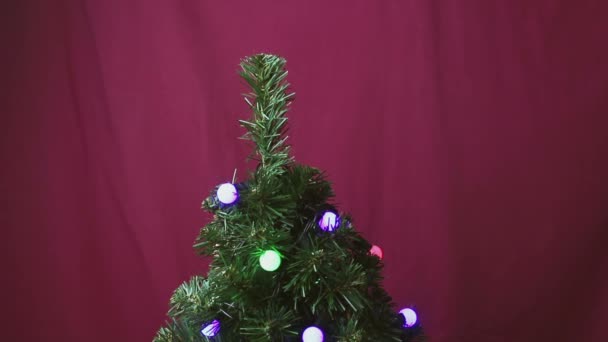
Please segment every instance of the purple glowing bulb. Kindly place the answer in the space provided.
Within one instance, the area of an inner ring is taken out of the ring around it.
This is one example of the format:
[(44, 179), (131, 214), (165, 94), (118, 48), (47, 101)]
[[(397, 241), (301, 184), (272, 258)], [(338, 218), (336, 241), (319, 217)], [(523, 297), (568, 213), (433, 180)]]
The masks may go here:
[(330, 232), (337, 228), (338, 221), (338, 217), (337, 216), (334, 212), (330, 211), (326, 211), (321, 218), (318, 223), (322, 230), (326, 231), (330, 231)]
[(217, 196), (218, 200), (224, 204), (231, 204), (233, 203), (237, 200), (238, 196), (238, 192), (236, 188), (233, 184), (229, 183), (225, 183), (220, 185), (217, 191)]
[(307, 328), (303, 331), (302, 337), (302, 341), (305, 342), (323, 342), (324, 338), (324, 334), (323, 334), (322, 330), (315, 326), (311, 326)]
[(203, 326), (201, 330), (201, 334), (207, 337), (212, 337), (214, 336), (219, 332), (220, 328), (220, 322), (217, 320), (213, 320), (212, 322)]
[(409, 308), (405, 308), (398, 312), (403, 315), (405, 319), (404, 327), (408, 328), (413, 326), (416, 324), (417, 320), (417, 315), (415, 311), (413, 309)]

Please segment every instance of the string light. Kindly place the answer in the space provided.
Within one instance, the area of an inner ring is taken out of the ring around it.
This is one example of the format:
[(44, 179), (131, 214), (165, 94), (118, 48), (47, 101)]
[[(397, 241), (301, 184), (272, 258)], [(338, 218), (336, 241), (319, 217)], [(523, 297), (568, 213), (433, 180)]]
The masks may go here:
[(417, 315), (415, 311), (413, 309), (409, 308), (405, 308), (398, 312), (403, 315), (405, 319), (404, 327), (408, 328), (413, 326), (416, 324), (417, 320)]
[(217, 197), (220, 202), (224, 204), (231, 204), (235, 202), (237, 200), (238, 196), (238, 192), (236, 188), (233, 184), (229, 183), (224, 183), (219, 186), (217, 192)]
[(322, 330), (315, 326), (311, 326), (307, 328), (303, 331), (302, 337), (302, 341), (305, 342), (322, 342), (324, 339), (324, 335), (322, 331)]
[(383, 253), (382, 249), (378, 246), (373, 244), (370, 250), (370, 254), (373, 255), (377, 256), (380, 259), (384, 258), (383, 257)]
[(260, 265), (264, 270), (269, 271), (274, 271), (278, 269), (280, 267), (281, 263), (281, 257), (279, 253), (273, 250), (267, 250), (260, 256), (259, 261)]
[(337, 214), (331, 211), (325, 211), (322, 216), (318, 223), (321, 229), (325, 231), (333, 231), (338, 228), (339, 220)]
[(203, 326), (201, 330), (201, 334), (207, 337), (212, 337), (214, 336), (219, 332), (220, 328), (220, 322), (217, 320), (213, 320), (212, 322)]

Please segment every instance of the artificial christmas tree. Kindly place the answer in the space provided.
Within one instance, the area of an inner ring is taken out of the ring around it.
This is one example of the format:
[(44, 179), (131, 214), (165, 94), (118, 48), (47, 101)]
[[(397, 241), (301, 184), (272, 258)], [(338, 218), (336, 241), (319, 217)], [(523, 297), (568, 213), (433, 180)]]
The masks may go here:
[(413, 341), (422, 338), (415, 312), (408, 308), (398, 313), (393, 307), (391, 298), (381, 286), (382, 251), (369, 243), (356, 232), (349, 216), (341, 213), (329, 202), (334, 193), (320, 170), (296, 163), (290, 155), (285, 136), (288, 106), (294, 95), (287, 93), (285, 60), (277, 56), (262, 54), (243, 59), (241, 75), (253, 90), (245, 99), (253, 112), (253, 119), (240, 122), (247, 131), (245, 137), (256, 144), (252, 156), (259, 164), (248, 180), (240, 183), (219, 185), (203, 203), (203, 208), (215, 214), (213, 220), (201, 230), (194, 247), (199, 253), (213, 257), (207, 277), (196, 276), (179, 287), (171, 298), (169, 315), (172, 319), (156, 335), (155, 342), (184, 341), (304, 341), (308, 342), (331, 341)]

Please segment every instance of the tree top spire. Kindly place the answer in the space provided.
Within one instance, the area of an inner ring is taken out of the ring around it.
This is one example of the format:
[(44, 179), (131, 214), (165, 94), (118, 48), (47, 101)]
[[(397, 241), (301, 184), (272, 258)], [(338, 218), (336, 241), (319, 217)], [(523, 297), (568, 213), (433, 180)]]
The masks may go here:
[(253, 157), (259, 160), (262, 168), (271, 167), (276, 167), (280, 168), (292, 162), (292, 158), (289, 154), (290, 147), (286, 143), (287, 119), (286, 114), (295, 93), (286, 93), (289, 86), (285, 79), (288, 73), (284, 68), (286, 60), (278, 56), (267, 54), (257, 54), (243, 59), (240, 64), (241, 68), (240, 76), (251, 86), (251, 92), (245, 94), (245, 99), (253, 113), (252, 118), (248, 120), (240, 120), (241, 125), (248, 130), (243, 138), (254, 141), (255, 145)]

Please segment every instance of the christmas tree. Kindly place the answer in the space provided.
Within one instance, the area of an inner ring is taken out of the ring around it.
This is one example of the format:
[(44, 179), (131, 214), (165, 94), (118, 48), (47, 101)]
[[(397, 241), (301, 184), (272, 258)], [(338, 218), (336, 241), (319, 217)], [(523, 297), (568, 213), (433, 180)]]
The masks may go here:
[(202, 229), (194, 246), (198, 253), (213, 257), (206, 277), (196, 276), (176, 289), (170, 301), (169, 322), (158, 331), (154, 342), (183, 341), (304, 341), (308, 342), (331, 341), (417, 341), (422, 339), (415, 312), (410, 307), (397, 312), (393, 306), (392, 299), (382, 287), (382, 271), (381, 250), (367, 242), (355, 229), (349, 216), (341, 213), (331, 204), (332, 188), (321, 171), (295, 162), (286, 143), (286, 114), (294, 94), (288, 92), (284, 59), (273, 55), (261, 54), (243, 59), (240, 74), (252, 89), (245, 99), (253, 113), (252, 119), (239, 121), (247, 131), (244, 137), (255, 143), (252, 157), (260, 164), (245, 182), (220, 184), (203, 203), (203, 208), (215, 214), (213, 220)]

